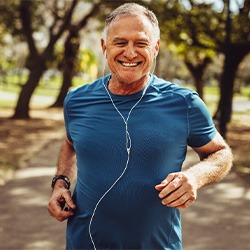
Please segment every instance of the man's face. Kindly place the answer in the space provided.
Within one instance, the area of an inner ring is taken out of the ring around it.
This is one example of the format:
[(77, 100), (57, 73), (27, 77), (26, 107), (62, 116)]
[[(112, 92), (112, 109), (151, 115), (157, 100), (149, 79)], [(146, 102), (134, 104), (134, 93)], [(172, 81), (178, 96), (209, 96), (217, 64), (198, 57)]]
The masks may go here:
[(112, 79), (121, 83), (133, 83), (141, 80), (143, 81), (149, 74), (153, 61), (157, 54), (159, 49), (159, 42), (153, 36), (153, 27), (150, 21), (144, 16), (138, 15), (140, 16), (125, 16), (117, 17), (110, 25), (107, 31), (106, 45), (102, 39), (102, 47), (103, 51), (106, 51), (108, 65), (112, 73)]

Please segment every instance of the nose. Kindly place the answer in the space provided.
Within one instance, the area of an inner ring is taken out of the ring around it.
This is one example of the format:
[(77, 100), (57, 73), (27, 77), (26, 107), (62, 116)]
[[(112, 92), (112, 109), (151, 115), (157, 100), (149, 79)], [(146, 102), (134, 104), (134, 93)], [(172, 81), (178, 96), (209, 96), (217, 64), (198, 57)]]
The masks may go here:
[(128, 59), (132, 59), (136, 57), (137, 55), (137, 53), (133, 45), (132, 44), (128, 44), (125, 49), (123, 53), (124, 56)]

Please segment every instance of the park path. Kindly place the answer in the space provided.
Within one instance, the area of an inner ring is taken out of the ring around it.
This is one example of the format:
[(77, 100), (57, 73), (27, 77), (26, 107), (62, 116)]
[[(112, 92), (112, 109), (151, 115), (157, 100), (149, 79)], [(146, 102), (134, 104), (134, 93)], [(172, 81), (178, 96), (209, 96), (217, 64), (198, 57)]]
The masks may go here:
[[(65, 248), (65, 232), (66, 222), (61, 223), (49, 216), (46, 207), (51, 192), (50, 185), (51, 179), (55, 172), (56, 160), (62, 137), (49, 143), (40, 153), (36, 155), (26, 168), (17, 171), (15, 177), (3, 186), (0, 187), (1, 200), (0, 207), (0, 249), (24, 250), (27, 249), (38, 250), (42, 249), (51, 250), (60, 250)], [(250, 249), (250, 239), (249, 235), (250, 223), (250, 186), (232, 171), (223, 181), (218, 184), (200, 190), (198, 196), (197, 202), (187, 209), (181, 210), (183, 222), (183, 244), (184, 250), (245, 250)], [(190, 165), (197, 161), (196, 157), (193, 153), (189, 152), (185, 165)]]

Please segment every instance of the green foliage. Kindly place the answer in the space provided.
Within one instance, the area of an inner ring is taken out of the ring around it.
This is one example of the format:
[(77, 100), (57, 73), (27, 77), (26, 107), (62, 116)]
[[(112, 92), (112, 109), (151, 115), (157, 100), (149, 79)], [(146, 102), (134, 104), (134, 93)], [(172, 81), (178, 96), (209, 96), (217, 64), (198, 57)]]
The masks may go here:
[(250, 1), (246, 0), (245, 0), (244, 5), (239, 8), (239, 13), (231, 13), (232, 25), (231, 43), (243, 43), (250, 44)]
[[(225, 29), (226, 25), (226, 12), (225, 7), (221, 13), (218, 10), (214, 9), (212, 4), (204, 3), (199, 3), (189, 0), (189, 7), (180, 3), (182, 1), (174, 0), (167, 1), (165, 0), (160, 0), (158, 1), (150, 1), (149, 5), (154, 11), (157, 14), (162, 34), (161, 38), (168, 44), (174, 43), (175, 47), (181, 46), (180, 50), (182, 55), (185, 50), (203, 50), (209, 57), (213, 56), (211, 51), (224, 52), (224, 44), (226, 33)], [(250, 1), (246, 1), (239, 10), (239, 12), (231, 13), (232, 29), (231, 40), (235, 43), (250, 43), (250, 22), (249, 17), (250, 5)]]
[(92, 70), (97, 70), (97, 59), (94, 53), (89, 49), (81, 49), (79, 55), (79, 63), (77, 68), (77, 72), (82, 72), (87, 73), (91, 75), (92, 74)]
[[(176, 0), (170, 1), (158, 1), (156, 5), (154, 0), (150, 6), (158, 16), (159, 22), (161, 29), (161, 38), (170, 49), (184, 58), (192, 58), (195, 54), (198, 60), (207, 57), (211, 58), (214, 56), (214, 52), (216, 45), (216, 40), (211, 38), (207, 31), (215, 33), (218, 31), (220, 24), (219, 20), (220, 14), (212, 9), (211, 4), (191, 4), (189, 9), (188, 9)], [(189, 55), (191, 50), (193, 52)]]
[[(0, 30), (0, 34), (7, 34), (20, 35), (21, 33), (21, 23), (19, 19), (18, 12), (18, 7), (19, 1), (17, 0), (13, 0), (11, 1), (0, 1), (0, 25), (1, 29)], [(0, 36), (0, 41), (2, 40)]]

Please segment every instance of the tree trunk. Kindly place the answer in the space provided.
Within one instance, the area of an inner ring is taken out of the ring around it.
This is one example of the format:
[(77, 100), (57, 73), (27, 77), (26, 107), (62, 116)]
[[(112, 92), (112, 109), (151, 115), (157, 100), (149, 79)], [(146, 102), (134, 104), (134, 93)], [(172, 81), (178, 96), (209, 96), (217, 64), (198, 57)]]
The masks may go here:
[(20, 93), (13, 117), (11, 118), (15, 119), (28, 119), (30, 118), (29, 111), (29, 106), (32, 94), (39, 83), (39, 81), (45, 69), (45, 65), (43, 61), (41, 60), (36, 59), (36, 62), (34, 62), (30, 70), (29, 78), (28, 79), (25, 85), (24, 84)]
[(187, 67), (194, 79), (196, 90), (202, 100), (204, 100), (204, 91), (203, 93), (204, 86), (203, 77), (205, 70), (207, 66), (211, 61), (211, 59), (207, 57), (203, 59), (204, 60), (196, 65), (194, 65), (189, 61), (187, 59), (185, 60), (184, 61)]
[(203, 76), (199, 74), (196, 74), (194, 77), (196, 90), (202, 100), (204, 100), (204, 90), (203, 92), (204, 87)]
[(65, 43), (65, 47), (63, 63), (63, 81), (62, 86), (56, 101), (55, 102), (51, 107), (63, 107), (63, 103), (67, 93), (69, 89), (72, 85), (72, 81), (74, 74), (74, 70), (76, 63), (77, 58), (77, 54), (79, 51), (80, 45), (80, 41), (79, 32), (86, 26), (89, 19), (94, 16), (98, 13), (100, 7), (100, 3), (95, 3), (89, 13), (80, 20), (78, 24), (69, 26), (68, 31), (69, 29), (69, 34), (67, 38)]
[(216, 113), (214, 117), (219, 121), (219, 129), (222, 136), (226, 139), (227, 129), (227, 124), (230, 122), (232, 113), (232, 106), (234, 90), (234, 83), (236, 75), (237, 70), (240, 63), (247, 54), (249, 53), (250, 49), (249, 43), (241, 43), (235, 44), (231, 41), (232, 25), (230, 5), (231, 0), (227, 0), (225, 3), (225, 7), (227, 15), (226, 24), (226, 30), (225, 28), (226, 33), (224, 47), (224, 53), (225, 57), (223, 71), (220, 84), (220, 99)]
[[(33, 33), (31, 7), (32, 1), (21, 0), (20, 3), (20, 17), (22, 24), (22, 31), (26, 38), (29, 49), (29, 56), (30, 72), (29, 77), (26, 83), (23, 87), (20, 93), (16, 107), (14, 115), (11, 117), (14, 119), (30, 119), (29, 110), (29, 104), (33, 93), (38, 84), (41, 77), (43, 73), (46, 68), (46, 62), (51, 59), (52, 54), (54, 46), (58, 39), (62, 36), (63, 32), (67, 29), (71, 21), (71, 17), (78, 2), (78, 0), (73, 0), (68, 9), (65, 13), (62, 24), (57, 27), (56, 25), (58, 20), (56, 17), (50, 28), (50, 35), (48, 44), (46, 48), (39, 54), (35, 41), (33, 37)], [(57, 28), (57, 32), (52, 32), (56, 26)]]
[(225, 58), (223, 71), (220, 84), (220, 98), (217, 110), (215, 115), (214, 118), (219, 120), (219, 128), (221, 135), (225, 138), (226, 138), (227, 128), (227, 123), (229, 123), (231, 119), (232, 113), (232, 106), (234, 90), (234, 83), (236, 75), (237, 70), (240, 63), (247, 54), (249, 49), (245, 48), (239, 48), (238, 46), (234, 46), (232, 45), (227, 51), (227, 53), (225, 53)]
[(56, 100), (52, 106), (50, 107), (63, 107), (64, 100), (70, 87), (72, 86), (72, 80), (74, 75), (74, 71), (76, 63), (77, 57), (78, 51), (79, 53), (80, 43), (78, 33), (70, 32), (65, 43), (65, 47), (63, 63), (63, 82), (60, 91)]

